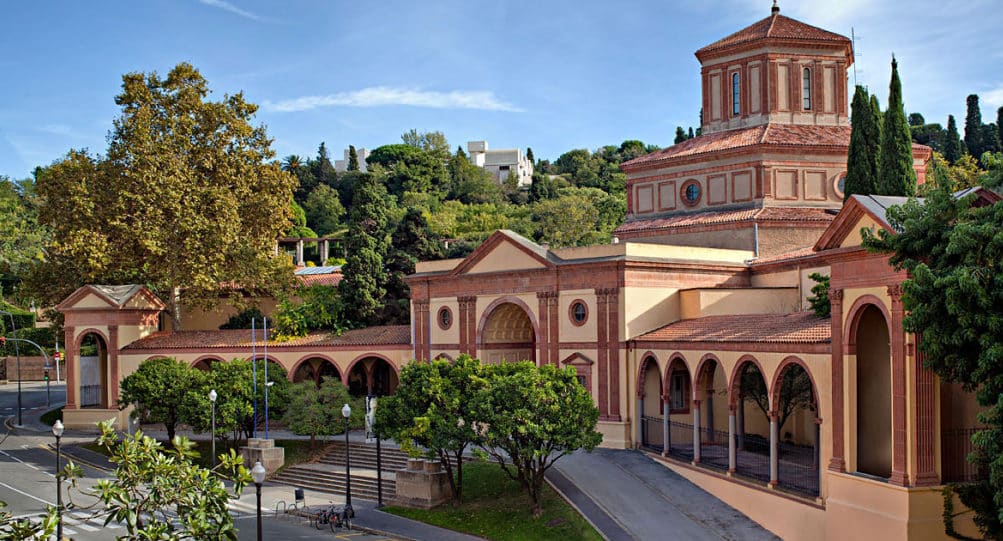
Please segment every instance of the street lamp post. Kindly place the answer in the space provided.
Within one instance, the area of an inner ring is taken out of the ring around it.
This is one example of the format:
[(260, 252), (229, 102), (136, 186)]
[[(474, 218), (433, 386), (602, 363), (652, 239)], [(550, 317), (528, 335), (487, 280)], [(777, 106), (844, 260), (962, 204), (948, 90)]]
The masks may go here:
[(22, 426), (22, 388), (20, 366), (20, 359), (18, 343), (16, 332), (16, 325), (13, 313), (6, 311), (0, 310), (0, 314), (4, 314), (10, 317), (11, 325), (11, 330), (14, 340), (15, 350), (17, 362), (18, 391), (17, 398), (17, 408), (18, 412), (17, 419), (17, 426)]
[(211, 403), (211, 445), (212, 461), (211, 459), (212, 468), (215, 469), (216, 465), (216, 452), (215, 429), (216, 403), (217, 393), (213, 388), (208, 395)]
[(64, 429), (61, 420), (56, 420), (52, 427), (52, 432), (56, 440), (56, 469), (57, 495), (57, 505), (56, 509), (57, 517), (57, 540), (61, 541), (63, 539), (62, 530), (62, 511), (61, 482), (62, 478), (60, 470), (61, 468), (61, 455), (60, 442)]
[(349, 429), (349, 420), (352, 411), (350, 406), (346, 403), (341, 410), (345, 421), (345, 436), (346, 458), (346, 504), (345, 508), (346, 516), (353, 517), (354, 513), (351, 502), (350, 473)]
[(259, 460), (257, 461), (251, 471), (251, 474), (256, 488), (257, 528), (257, 540), (262, 541), (262, 524), (261, 501), (261, 490), (262, 484), (266, 476), (266, 471)]

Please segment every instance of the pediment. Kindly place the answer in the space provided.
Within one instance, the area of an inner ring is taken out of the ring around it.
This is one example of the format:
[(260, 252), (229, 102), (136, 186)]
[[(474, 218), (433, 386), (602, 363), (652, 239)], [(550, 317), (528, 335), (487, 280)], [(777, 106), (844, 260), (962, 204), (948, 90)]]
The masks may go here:
[(570, 365), (591, 365), (595, 363), (592, 360), (580, 353), (576, 352), (563, 360), (561, 364)]
[(880, 207), (874, 208), (861, 203), (858, 196), (853, 195), (844, 205), (837, 216), (823, 233), (813, 248), (817, 251), (857, 247), (862, 245), (862, 229), (867, 229), (876, 233), (880, 228), (892, 232), (885, 216), (878, 213), (884, 209)]
[(455, 275), (466, 274), (480, 274), (526, 270), (536, 270), (554, 267), (556, 258), (547, 249), (528, 240), (510, 231), (497, 231), (486, 240), (460, 264), (451, 273)]
[(159, 311), (165, 308), (165, 304), (144, 286), (103, 286), (85, 285), (75, 291), (56, 307), (59, 311), (78, 310), (120, 310), (125, 309)]

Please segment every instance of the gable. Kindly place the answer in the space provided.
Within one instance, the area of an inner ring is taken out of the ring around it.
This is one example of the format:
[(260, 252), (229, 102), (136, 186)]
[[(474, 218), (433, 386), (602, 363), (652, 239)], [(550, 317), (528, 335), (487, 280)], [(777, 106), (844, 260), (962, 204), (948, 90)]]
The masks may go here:
[(837, 246), (841, 248), (857, 247), (862, 245), (863, 239), (861, 232), (862, 229), (869, 229), (872, 233), (883, 227), (868, 214), (863, 214), (856, 222), (851, 225), (845, 237)]
[(511, 242), (506, 241), (498, 244), (485, 254), (465, 272), (469, 274), (474, 274), (495, 272), (546, 268), (546, 265), (533, 255), (529, 254)]
[(142, 290), (127, 301), (124, 307), (129, 309), (152, 310), (158, 311), (164, 309), (165, 305), (154, 295), (146, 289), (144, 287)]
[(105, 309), (114, 307), (114, 305), (104, 298), (93, 292), (87, 292), (86, 294), (75, 300), (72, 303), (68, 308), (83, 309)]

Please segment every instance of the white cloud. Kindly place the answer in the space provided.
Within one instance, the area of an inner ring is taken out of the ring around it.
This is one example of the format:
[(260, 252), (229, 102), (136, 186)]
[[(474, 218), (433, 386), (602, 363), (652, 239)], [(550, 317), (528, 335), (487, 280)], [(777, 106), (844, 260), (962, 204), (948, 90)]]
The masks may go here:
[(337, 106), (352, 107), (409, 106), (445, 109), (472, 109), (517, 112), (524, 110), (499, 99), (490, 91), (458, 91), (442, 92), (405, 88), (383, 87), (366, 87), (360, 90), (317, 96), (308, 96), (275, 102), (264, 100), (263, 107), (266, 111), (279, 112), (292, 112), (310, 110), (320, 107)]
[(991, 90), (980, 93), (980, 97), (983, 106), (987, 105), (998, 106), (1003, 106), (1003, 84), (1002, 84)]
[(270, 20), (266, 18), (242, 9), (224, 0), (197, 0), (202, 4), (222, 9), (248, 19), (260, 22), (269, 22)]

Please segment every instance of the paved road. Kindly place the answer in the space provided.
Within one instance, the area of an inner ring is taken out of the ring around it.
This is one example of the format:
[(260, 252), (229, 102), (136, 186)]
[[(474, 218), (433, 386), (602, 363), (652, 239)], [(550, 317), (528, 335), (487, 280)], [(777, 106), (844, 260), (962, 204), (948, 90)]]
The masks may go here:
[[(43, 382), (22, 382), (22, 417), (26, 420), (33, 414), (37, 415), (48, 409), (47, 404), (46, 387)], [(17, 381), (11, 381), (4, 385), (0, 386), (0, 418), (13, 417), (16, 424), (17, 408)], [(65, 402), (65, 383), (50, 382), (50, 401), (52, 405), (59, 406)]]

